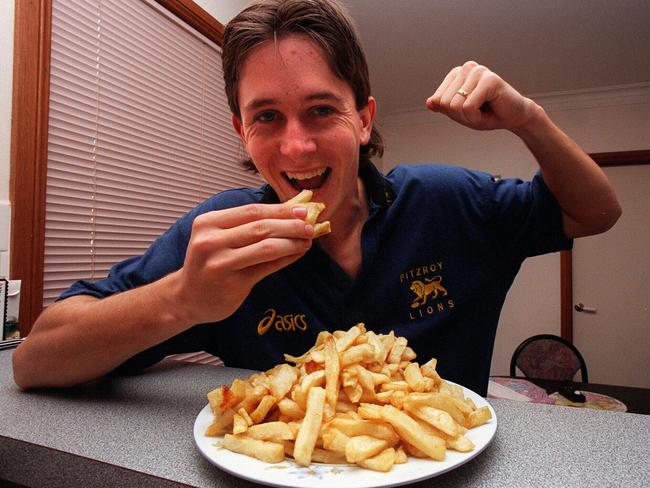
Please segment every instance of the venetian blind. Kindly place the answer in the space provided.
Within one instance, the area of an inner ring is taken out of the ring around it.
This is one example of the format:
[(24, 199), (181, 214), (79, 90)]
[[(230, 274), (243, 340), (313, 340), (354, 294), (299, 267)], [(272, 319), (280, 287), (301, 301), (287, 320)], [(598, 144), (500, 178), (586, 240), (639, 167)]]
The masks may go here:
[(75, 280), (103, 278), (113, 263), (139, 254), (176, 219), (208, 196), (227, 188), (260, 185), (262, 180), (240, 167), (243, 150), (233, 130), (224, 92), (219, 48), (154, 4), (139, 0), (54, 0), (53, 4), (44, 277), (44, 307), (50, 303)]

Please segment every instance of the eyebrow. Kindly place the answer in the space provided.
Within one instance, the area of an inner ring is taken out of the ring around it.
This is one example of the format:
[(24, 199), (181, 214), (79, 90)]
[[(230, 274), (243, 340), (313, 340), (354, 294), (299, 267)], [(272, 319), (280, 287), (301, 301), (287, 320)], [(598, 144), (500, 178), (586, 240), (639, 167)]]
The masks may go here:
[[(332, 92), (328, 91), (324, 91), (320, 92), (317, 92), (310, 94), (303, 99), (306, 101), (311, 101), (320, 100), (338, 102), (342, 102), (342, 98)], [(254, 99), (247, 103), (243, 108), (250, 110), (255, 110), (265, 106), (272, 105), (277, 103), (276, 99), (270, 98), (260, 98), (258, 99)]]

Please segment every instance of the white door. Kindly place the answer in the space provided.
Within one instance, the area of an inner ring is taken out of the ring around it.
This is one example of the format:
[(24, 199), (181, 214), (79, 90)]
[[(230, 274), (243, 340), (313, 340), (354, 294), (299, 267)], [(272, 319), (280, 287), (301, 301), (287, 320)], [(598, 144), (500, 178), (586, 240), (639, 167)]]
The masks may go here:
[(573, 295), (575, 304), (582, 303), (587, 309), (594, 308), (594, 312), (573, 312), (573, 341), (586, 359), (590, 382), (650, 388), (650, 165), (609, 167), (604, 169), (616, 190), (623, 209), (622, 217), (610, 231), (601, 235), (575, 240), (573, 254)]

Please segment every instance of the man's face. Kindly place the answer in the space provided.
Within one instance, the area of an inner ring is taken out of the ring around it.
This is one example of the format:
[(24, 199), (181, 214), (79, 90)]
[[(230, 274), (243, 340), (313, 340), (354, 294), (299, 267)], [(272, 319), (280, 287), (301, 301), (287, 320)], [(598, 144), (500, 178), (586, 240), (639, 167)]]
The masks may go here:
[(249, 54), (242, 67), (239, 84), (239, 103), (241, 110), (241, 121), (233, 116), (233, 123), (260, 174), (275, 190), (283, 202), (304, 189), (314, 190), (314, 201), (322, 201), (328, 206), (322, 218), (329, 218), (346, 209), (345, 204), (358, 197), (357, 177), (360, 145), (366, 144), (369, 140), (374, 114), (374, 101), (371, 97), (368, 105), (360, 111), (356, 109), (353, 91), (349, 85), (333, 73), (321, 48), (308, 38), (296, 35), (285, 38), (276, 43), (269, 41), (258, 46)]

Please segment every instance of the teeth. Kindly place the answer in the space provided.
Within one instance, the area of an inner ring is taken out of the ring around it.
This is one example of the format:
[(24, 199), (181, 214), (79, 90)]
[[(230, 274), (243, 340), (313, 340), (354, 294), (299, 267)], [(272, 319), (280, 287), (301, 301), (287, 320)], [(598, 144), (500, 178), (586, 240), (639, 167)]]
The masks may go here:
[(307, 179), (319, 176), (325, 173), (325, 171), (328, 169), (325, 167), (317, 169), (303, 172), (286, 172), (287, 177), (294, 180), (300, 180)]

